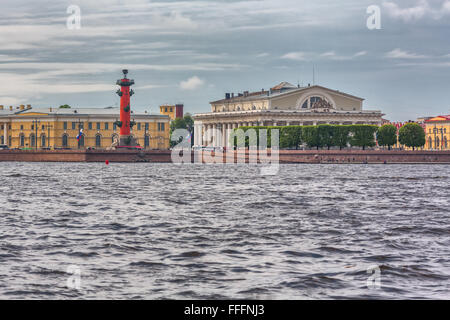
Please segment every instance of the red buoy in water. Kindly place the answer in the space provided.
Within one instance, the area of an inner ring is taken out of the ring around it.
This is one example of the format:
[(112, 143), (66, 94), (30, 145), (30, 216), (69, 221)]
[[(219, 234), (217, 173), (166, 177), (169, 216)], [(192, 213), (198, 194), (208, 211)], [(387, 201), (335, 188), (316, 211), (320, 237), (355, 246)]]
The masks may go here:
[(107, 165), (109, 165), (109, 160), (106, 160), (105, 163)]

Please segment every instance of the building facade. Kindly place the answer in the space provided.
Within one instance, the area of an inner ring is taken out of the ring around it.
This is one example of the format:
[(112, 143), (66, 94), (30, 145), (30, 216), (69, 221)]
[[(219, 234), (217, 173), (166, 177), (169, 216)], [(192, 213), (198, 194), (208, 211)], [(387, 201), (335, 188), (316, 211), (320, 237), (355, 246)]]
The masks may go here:
[(363, 103), (364, 99), (320, 86), (299, 87), (283, 82), (267, 91), (263, 90), (251, 93), (247, 91), (237, 95), (227, 93), (224, 99), (211, 102), (211, 113), (198, 114), (194, 115), (194, 133), (195, 139), (194, 146), (209, 146), (220, 147), (229, 146), (229, 137), (233, 129), (245, 126), (278, 126), (332, 124), (364, 124), (381, 125), (383, 121), (381, 111), (375, 110), (363, 110)]
[(450, 137), (450, 115), (445, 116), (440, 116), (425, 120), (425, 124), (426, 142), (425, 149), (430, 150), (450, 150), (450, 143), (449, 145)]
[[(119, 119), (119, 108), (107, 108), (103, 109), (97, 108), (51, 108), (35, 109), (30, 106), (22, 106), (15, 108), (11, 107), (7, 108), (0, 106), (0, 143), (6, 145), (10, 148), (29, 149), (83, 149), (88, 148), (105, 149), (110, 148), (119, 137), (120, 129), (116, 124)], [(137, 139), (138, 144), (146, 149), (155, 149), (164, 150), (169, 148), (169, 142), (170, 120), (168, 116), (162, 115), (154, 115), (143, 112), (133, 112), (130, 117), (135, 124), (132, 130), (133, 137)], [(76, 138), (80, 134), (79, 140)]]
[(172, 121), (178, 118), (183, 118), (184, 114), (184, 105), (182, 104), (178, 104), (176, 105), (164, 105), (160, 106), (160, 114), (169, 116), (170, 120), (172, 120)]

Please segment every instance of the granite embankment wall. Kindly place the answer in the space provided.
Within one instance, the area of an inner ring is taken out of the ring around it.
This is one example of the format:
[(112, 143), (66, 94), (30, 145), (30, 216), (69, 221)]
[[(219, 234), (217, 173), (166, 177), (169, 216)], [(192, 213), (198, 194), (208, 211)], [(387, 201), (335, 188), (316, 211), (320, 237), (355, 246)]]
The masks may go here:
[[(365, 151), (359, 150), (318, 150), (281, 150), (279, 153), (279, 162), (282, 163), (446, 163), (450, 164), (450, 151), (402, 151), (372, 150)], [(119, 150), (112, 151), (94, 150), (54, 150), (50, 151), (32, 150), (0, 150), (0, 161), (39, 162), (104, 162), (108, 160), (110, 162), (141, 162), (168, 163), (172, 162), (171, 151), (159, 151), (155, 150), (147, 151)], [(203, 159), (202, 162), (214, 162), (219, 163), (236, 161), (242, 162), (257, 159), (257, 155), (253, 152), (246, 151), (245, 155), (241, 153), (235, 152), (234, 157), (227, 158), (227, 154), (216, 153), (216, 154), (205, 153), (202, 158), (198, 153), (196, 158), (194, 152), (191, 153), (191, 161)]]

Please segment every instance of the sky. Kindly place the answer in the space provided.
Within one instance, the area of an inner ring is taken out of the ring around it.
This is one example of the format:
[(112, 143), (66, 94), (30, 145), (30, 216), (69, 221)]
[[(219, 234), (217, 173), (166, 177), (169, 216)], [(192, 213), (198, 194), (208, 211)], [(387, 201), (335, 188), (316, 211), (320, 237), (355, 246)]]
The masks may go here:
[[(3, 80), (0, 90), (0, 106), (30, 104), (35, 107), (54, 107), (65, 104), (75, 107), (106, 107), (119, 105), (115, 81), (121, 77), (121, 69), (129, 69), (129, 77), (135, 80), (132, 108), (158, 113), (158, 105), (184, 103), (186, 111), (192, 114), (211, 111), (209, 102), (223, 98), (225, 93), (267, 89), (283, 81), (298, 85), (317, 84), (364, 98), (364, 110), (381, 110), (391, 122), (413, 120), (418, 117), (450, 114), (450, 0), (379, 1), (375, 0), (294, 0), (168, 1), (156, 0), (3, 0), (0, 15), (0, 75)], [(367, 28), (372, 12), (367, 11), (370, 5), (380, 8), (380, 29)], [(80, 8), (80, 19), (73, 18), (77, 11), (72, 8)]]

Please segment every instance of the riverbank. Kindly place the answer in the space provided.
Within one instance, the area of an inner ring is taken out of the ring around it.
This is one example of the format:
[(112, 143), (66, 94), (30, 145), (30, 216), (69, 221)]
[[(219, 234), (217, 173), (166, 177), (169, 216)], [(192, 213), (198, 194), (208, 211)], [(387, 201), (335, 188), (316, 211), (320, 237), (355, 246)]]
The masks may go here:
[[(421, 151), (353, 150), (279, 150), (279, 163), (366, 163), (370, 164), (383, 163), (446, 163), (450, 164), (450, 151)], [(15, 162), (88, 162), (139, 162), (172, 163), (172, 151), (166, 150), (149, 150), (145, 151), (137, 150), (53, 150), (0, 150), (0, 162), (10, 161)], [(256, 152), (247, 150), (245, 153), (236, 151), (231, 154), (213, 153), (205, 152), (202, 156), (201, 152), (191, 152), (190, 162), (205, 163), (260, 162), (267, 163), (270, 158), (270, 150), (267, 157)]]

